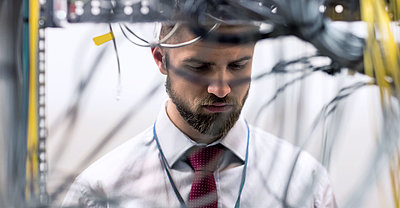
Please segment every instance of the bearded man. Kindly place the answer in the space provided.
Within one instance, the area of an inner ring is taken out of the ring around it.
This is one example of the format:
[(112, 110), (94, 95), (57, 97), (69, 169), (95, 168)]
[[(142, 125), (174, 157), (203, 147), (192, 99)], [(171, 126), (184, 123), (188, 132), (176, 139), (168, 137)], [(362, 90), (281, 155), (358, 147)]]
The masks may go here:
[[(218, 43), (205, 39), (184, 47), (172, 48), (152, 47), (152, 54), (160, 72), (166, 76), (166, 90), (169, 97), (154, 124), (143, 132), (120, 146), (93, 164), (77, 177), (65, 199), (63, 206), (98, 207), (205, 207), (209, 208), (226, 207), (336, 207), (335, 200), (326, 170), (308, 154), (286, 142), (248, 124), (241, 113), (249, 91), (255, 42), (234, 44)], [(186, 26), (182, 26), (167, 42), (171, 44), (180, 43), (196, 38)], [(222, 34), (238, 34), (249, 30), (247, 26), (222, 25), (215, 32)], [(170, 31), (171, 27), (162, 26), (160, 40)]]

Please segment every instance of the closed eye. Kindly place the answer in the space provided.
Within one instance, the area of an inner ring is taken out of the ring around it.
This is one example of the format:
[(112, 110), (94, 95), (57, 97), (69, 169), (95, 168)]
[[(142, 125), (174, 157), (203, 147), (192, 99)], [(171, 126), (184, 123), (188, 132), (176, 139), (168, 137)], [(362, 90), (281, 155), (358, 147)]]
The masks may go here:
[(240, 61), (242, 62), (233, 63), (229, 64), (228, 67), (229, 69), (234, 70), (238, 70), (242, 69), (246, 67), (248, 63), (248, 61)]
[(188, 65), (185, 67), (191, 70), (191, 71), (198, 72), (205, 72), (210, 69), (210, 66), (206, 64), (202, 64), (204, 65)]

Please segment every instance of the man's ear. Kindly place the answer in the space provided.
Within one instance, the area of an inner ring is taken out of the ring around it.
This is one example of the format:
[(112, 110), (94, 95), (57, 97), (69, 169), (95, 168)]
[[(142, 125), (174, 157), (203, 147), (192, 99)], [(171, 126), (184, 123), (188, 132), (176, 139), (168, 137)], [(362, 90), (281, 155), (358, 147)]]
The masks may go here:
[(151, 47), (152, 54), (156, 64), (158, 67), (161, 73), (165, 75), (167, 74), (167, 71), (165, 61), (165, 55), (166, 55), (164, 50), (159, 47), (153, 47), (152, 49)]

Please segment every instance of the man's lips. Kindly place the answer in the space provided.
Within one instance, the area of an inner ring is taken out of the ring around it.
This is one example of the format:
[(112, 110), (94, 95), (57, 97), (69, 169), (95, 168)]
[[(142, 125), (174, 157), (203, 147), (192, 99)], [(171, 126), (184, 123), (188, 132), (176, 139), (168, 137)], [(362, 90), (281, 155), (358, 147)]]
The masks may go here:
[(209, 111), (214, 113), (221, 112), (225, 112), (230, 111), (233, 107), (233, 105), (232, 104), (224, 103), (214, 103), (210, 105), (203, 105), (203, 109), (204, 108)]

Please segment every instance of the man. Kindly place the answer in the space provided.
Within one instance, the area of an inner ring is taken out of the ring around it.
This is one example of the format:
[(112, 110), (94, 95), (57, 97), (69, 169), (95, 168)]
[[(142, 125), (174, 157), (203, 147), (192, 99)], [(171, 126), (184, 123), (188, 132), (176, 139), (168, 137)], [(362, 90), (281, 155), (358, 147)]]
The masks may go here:
[[(63, 206), (101, 207), (319, 207), (336, 207), (326, 170), (307, 153), (302, 152), (288, 143), (249, 125), (240, 114), (249, 92), (253, 53), (255, 43), (233, 44), (223, 44), (204, 40), (187, 46), (178, 48), (166, 48), (158, 47), (152, 48), (152, 54), (160, 72), (166, 76), (166, 87), (169, 98), (159, 115), (154, 125), (94, 163), (77, 178), (66, 197)], [(172, 44), (184, 42), (196, 37), (183, 25), (168, 42)], [(223, 25), (215, 31), (220, 34), (232, 34), (241, 33), (248, 30), (248, 26), (233, 26)], [(168, 27), (162, 27), (161, 38), (169, 31)]]

